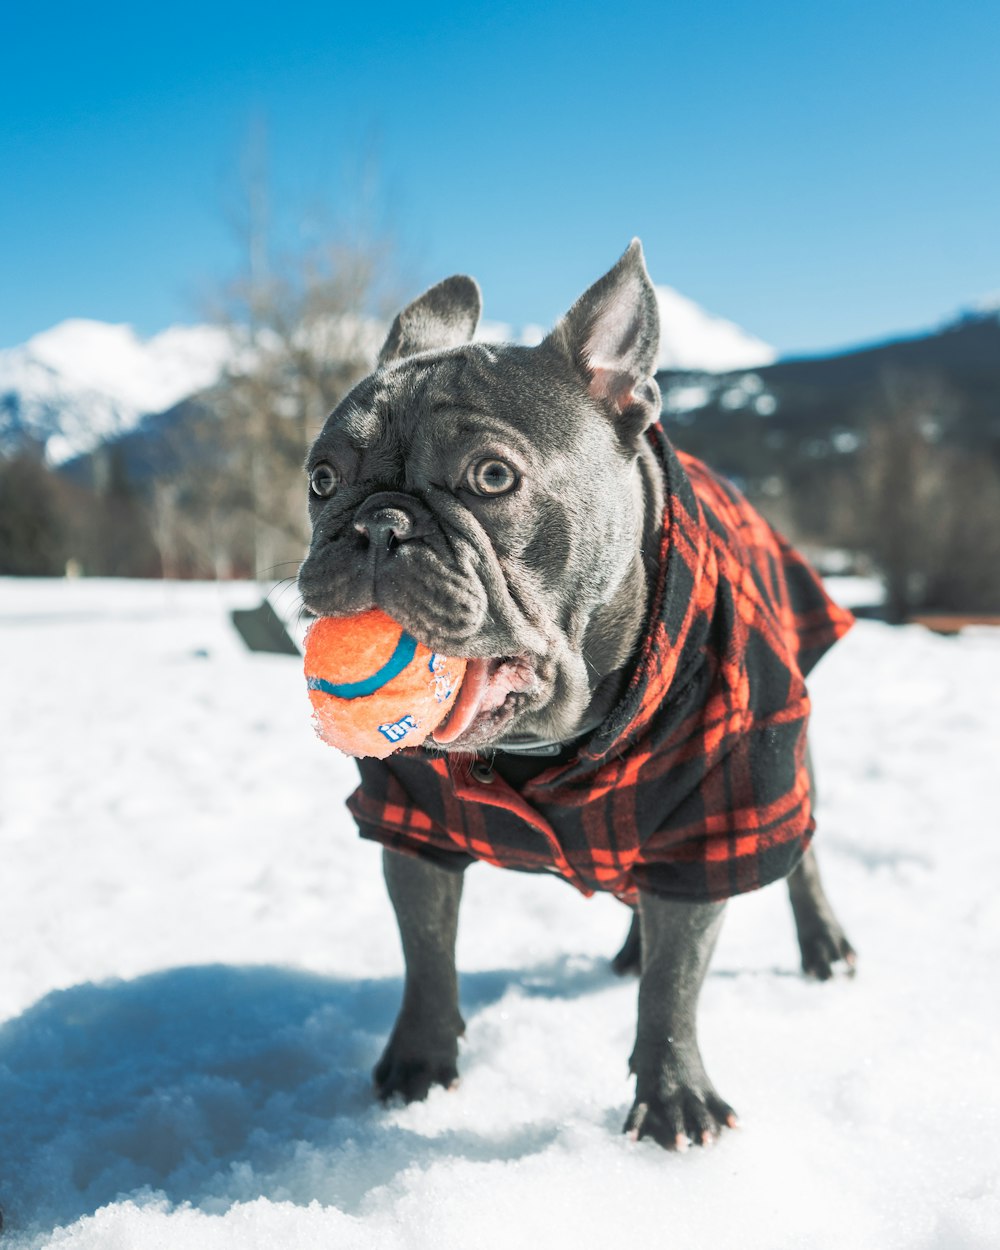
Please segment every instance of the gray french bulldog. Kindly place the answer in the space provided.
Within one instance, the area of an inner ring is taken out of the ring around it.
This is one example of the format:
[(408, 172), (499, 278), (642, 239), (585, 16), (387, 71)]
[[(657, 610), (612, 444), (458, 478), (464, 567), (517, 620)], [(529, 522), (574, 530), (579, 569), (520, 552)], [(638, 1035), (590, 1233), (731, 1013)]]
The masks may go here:
[[(657, 304), (637, 240), (616, 265), (583, 295), (537, 348), (471, 343), (482, 305), (475, 281), (459, 275), (436, 285), (398, 314), (373, 372), (344, 399), (328, 419), (307, 458), (313, 538), (298, 578), (304, 604), (316, 615), (349, 616), (377, 605), (433, 651), (469, 661), (456, 704), (430, 741), (381, 763), (360, 761), (363, 782), (354, 812), (365, 834), (384, 842), (384, 870), (407, 961), (403, 1005), (374, 1077), (378, 1095), (413, 1100), (457, 1079), (458, 1039), (464, 1030), (458, 999), (455, 943), (464, 867), (476, 857), (505, 863), (470, 837), (447, 832), (458, 820), (500, 819), (502, 843), (519, 820), (531, 836), (542, 828), (557, 872), (564, 860), (559, 838), (531, 807), (550, 779), (597, 758), (608, 723), (628, 727), (642, 711), (636, 672), (655, 673), (648, 643), (662, 580), (664, 513), (686, 490), (681, 477), (670, 477), (649, 436), (661, 413), (655, 375), (659, 330)], [(625, 1131), (672, 1149), (710, 1142), (737, 1118), (706, 1075), (696, 1037), (696, 1004), (723, 917), (725, 890), (672, 894), (655, 874), (611, 877), (596, 868), (587, 888), (611, 888), (636, 906), (631, 930), (614, 963), (617, 971), (641, 971), (637, 1035), (630, 1065), (638, 1083)], [(823, 892), (808, 837), (785, 867), (804, 970), (825, 980), (839, 961), (853, 967), (854, 954)], [(691, 646), (689, 662), (664, 696), (691, 717), (708, 694), (711, 644)], [(656, 822), (641, 794), (616, 827), (593, 834), (603, 847), (633, 837), (627, 824)], [(806, 772), (804, 721), (773, 766), (791, 779)], [(546, 867), (537, 847), (509, 860), (513, 867)], [(412, 837), (400, 831), (400, 812), (419, 810)], [(718, 638), (720, 611), (709, 607), (705, 639)], [(617, 768), (627, 731), (601, 757)], [(419, 830), (441, 827), (435, 846)], [(597, 849), (592, 863), (605, 863), (610, 853)], [(477, 785), (491, 806), (477, 805)]]

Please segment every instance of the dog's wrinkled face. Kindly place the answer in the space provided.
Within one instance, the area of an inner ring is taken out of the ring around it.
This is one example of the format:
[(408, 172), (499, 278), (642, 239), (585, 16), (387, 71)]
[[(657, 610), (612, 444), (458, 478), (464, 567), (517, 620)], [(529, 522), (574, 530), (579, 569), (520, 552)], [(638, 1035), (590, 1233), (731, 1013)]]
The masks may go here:
[(307, 460), (313, 539), (298, 579), (304, 602), (315, 614), (347, 616), (377, 605), (433, 650), (470, 660), (458, 701), (434, 740), (442, 746), (471, 750), (516, 737), (558, 742), (574, 735), (601, 681), (627, 660), (645, 599), (636, 610), (634, 576), (641, 576), (642, 489), (636, 465), (640, 432), (659, 414), (658, 394), (651, 380), (657, 337), (655, 299), (636, 243), (614, 269), (582, 298), (537, 349), (469, 343), (479, 315), (479, 289), (467, 278), (448, 279), (403, 311), (393, 325), (377, 370), (351, 392), (328, 419)]

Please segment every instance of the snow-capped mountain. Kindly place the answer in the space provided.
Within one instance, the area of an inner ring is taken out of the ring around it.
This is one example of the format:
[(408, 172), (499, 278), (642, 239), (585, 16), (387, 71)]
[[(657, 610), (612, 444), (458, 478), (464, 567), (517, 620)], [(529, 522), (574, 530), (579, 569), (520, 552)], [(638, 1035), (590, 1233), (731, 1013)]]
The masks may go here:
[(975, 298), (961, 313), (977, 316), (995, 316), (1000, 317), (1000, 289)]
[[(145, 415), (162, 412), (215, 382), (235, 351), (230, 335), (221, 328), (206, 325), (174, 326), (148, 339), (141, 339), (130, 326), (78, 319), (63, 322), (16, 347), (0, 351), (0, 452), (27, 439), (43, 447), (49, 463), (58, 464), (94, 449), (104, 441), (132, 430)], [(659, 369), (693, 369), (714, 372), (761, 366), (775, 360), (776, 350), (728, 321), (712, 315), (668, 286), (655, 288), (662, 318)], [(503, 323), (484, 322), (477, 337), (488, 342), (512, 341), (531, 346), (541, 340), (546, 330), (532, 322), (517, 330)], [(373, 327), (373, 344), (384, 330)]]
[(174, 326), (144, 341), (128, 326), (81, 319), (67, 320), (13, 348), (0, 350), (0, 450), (27, 438), (44, 447), (50, 463), (59, 463), (93, 449), (98, 443), (134, 428), (144, 415), (162, 411), (215, 382), (231, 353), (229, 334), (223, 329), (206, 325)]
[[(162, 412), (214, 383), (228, 363), (242, 356), (247, 344), (237, 347), (226, 330), (209, 325), (175, 326), (142, 340), (130, 326), (74, 318), (63, 322), (16, 347), (0, 350), (0, 455), (28, 440), (44, 448), (48, 460), (56, 465), (93, 449), (103, 441), (133, 429), (144, 416)], [(773, 412), (777, 403), (752, 371), (769, 367), (779, 358), (775, 348), (729, 321), (708, 312), (669, 286), (655, 287), (661, 318), (661, 339), (658, 369), (679, 375), (663, 389), (666, 411), (681, 414), (706, 407), (718, 392), (722, 408), (751, 408), (762, 416)], [(1000, 293), (972, 301), (933, 331), (911, 334), (899, 340), (905, 352), (936, 351), (939, 340), (946, 348), (957, 330), (984, 333), (1000, 319)], [(385, 327), (368, 318), (332, 332), (324, 331), (324, 350), (335, 351), (344, 341), (373, 354)], [(547, 332), (543, 326), (526, 322), (519, 330), (505, 323), (485, 321), (476, 336), (483, 341), (536, 345)], [(820, 361), (858, 352), (870, 355), (880, 344), (815, 357)], [(746, 377), (735, 381), (722, 375), (747, 371)]]
[[(209, 325), (173, 326), (150, 339), (141, 339), (131, 327), (77, 319), (63, 322), (15, 347), (0, 351), (0, 452), (28, 440), (43, 447), (49, 464), (60, 464), (138, 426), (143, 416), (163, 411), (214, 383), (234, 351), (229, 333)], [(662, 318), (659, 369), (697, 369), (709, 372), (755, 367), (775, 360), (776, 351), (769, 345), (721, 317), (713, 316), (669, 286), (655, 287)], [(531, 323), (518, 329), (488, 320), (480, 328), (479, 339), (489, 342), (513, 341), (529, 346), (543, 339), (545, 328)]]
[[(660, 347), (657, 370), (687, 370), (717, 373), (760, 367), (772, 363), (779, 355), (773, 347), (729, 321), (709, 313), (696, 303), (667, 285), (656, 285), (655, 290), (660, 316)], [(537, 345), (547, 332), (539, 324), (529, 323), (516, 330), (505, 322), (483, 321), (477, 332), (477, 338), (489, 343), (514, 342), (527, 346)]]
[(660, 351), (658, 366), (659, 370), (700, 370), (713, 373), (760, 367), (773, 363), (778, 354), (775, 348), (731, 322), (708, 312), (696, 303), (668, 286), (659, 285), (655, 287), (661, 322)]

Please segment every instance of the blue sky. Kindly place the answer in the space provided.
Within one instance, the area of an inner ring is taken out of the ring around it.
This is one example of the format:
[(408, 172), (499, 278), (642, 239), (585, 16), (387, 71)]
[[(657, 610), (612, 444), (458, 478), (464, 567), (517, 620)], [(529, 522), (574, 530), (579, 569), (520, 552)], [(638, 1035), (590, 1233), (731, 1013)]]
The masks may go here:
[(820, 349), (935, 323), (962, 303), (1000, 289), (1000, 10), (989, 2), (689, 3), (511, 3), (488, 5), (188, 4), (165, 7), (20, 4), (4, 16), (5, 66), (0, 85), (0, 346), (9, 346), (70, 315), (131, 322), (144, 333), (200, 317), (204, 298), (241, 263), (230, 221), (249, 134), (266, 129), (276, 232), (291, 246), (301, 232), (366, 214), (396, 237), (401, 286), (409, 293), (449, 272), (470, 271), (483, 284), (487, 316), (512, 322), (551, 321), (639, 234), (653, 275), (787, 351)]

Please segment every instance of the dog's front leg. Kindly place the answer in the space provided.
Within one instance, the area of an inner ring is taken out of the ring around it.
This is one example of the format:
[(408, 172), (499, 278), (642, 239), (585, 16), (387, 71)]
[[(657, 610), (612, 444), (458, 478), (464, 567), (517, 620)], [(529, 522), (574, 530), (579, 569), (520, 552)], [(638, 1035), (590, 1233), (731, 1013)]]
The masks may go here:
[(398, 1093), (407, 1102), (424, 1099), (434, 1083), (448, 1087), (456, 1083), (458, 1039), (466, 1029), (459, 1010), (455, 947), (464, 874), (443, 869), (428, 861), (386, 850), (383, 857), (384, 874), (400, 931), (406, 967), (403, 1002), (389, 1042), (373, 1073), (376, 1092), (383, 1101)]
[(697, 1042), (696, 1017), (699, 994), (723, 919), (724, 903), (690, 903), (664, 899), (647, 893), (640, 893), (642, 960), (636, 1044), (629, 1064), (637, 1079), (635, 1100), (624, 1129), (635, 1138), (651, 1137), (667, 1149), (685, 1149), (689, 1142), (709, 1144), (724, 1126), (737, 1124), (734, 1110), (718, 1096), (706, 1075)]

